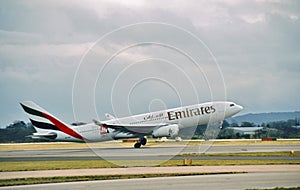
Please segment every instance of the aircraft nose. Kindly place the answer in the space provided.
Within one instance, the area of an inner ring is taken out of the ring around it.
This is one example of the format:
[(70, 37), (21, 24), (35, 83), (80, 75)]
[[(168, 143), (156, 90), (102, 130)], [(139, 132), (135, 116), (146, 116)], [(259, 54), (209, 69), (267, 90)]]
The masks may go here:
[(236, 106), (238, 110), (239, 111), (243, 110), (243, 107), (239, 105), (236, 105)]

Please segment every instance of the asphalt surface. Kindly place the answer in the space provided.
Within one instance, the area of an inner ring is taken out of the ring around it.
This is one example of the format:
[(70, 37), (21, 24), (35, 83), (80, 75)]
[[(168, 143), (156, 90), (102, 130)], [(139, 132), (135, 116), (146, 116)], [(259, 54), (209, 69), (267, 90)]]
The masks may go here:
[[(214, 175), (154, 178), (142, 179), (95, 181), (36, 185), (22, 186), (4, 187), (0, 189), (93, 189), (172, 189), (187, 189), (191, 190), (200, 189), (238, 189), (261, 188), (288, 187), (300, 186), (300, 165), (275, 165), (273, 166), (206, 166), (184, 167), (144, 167), (122, 168), (109, 168), (69, 170), (28, 171), (18, 172), (1, 172), (0, 178), (4, 179), (34, 177), (43, 177), (64, 176), (121, 174), (166, 173), (208, 173), (241, 172), (249, 172), (246, 174)], [(37, 150), (18, 150), (0, 151), (0, 162), (9, 161), (36, 161), (40, 160), (44, 161), (55, 160), (97, 160), (101, 159), (110, 160), (156, 160), (183, 159), (177, 154), (210, 153), (227, 153), (250, 152), (265, 152), (288, 151), (292, 150), (299, 151), (300, 145), (262, 145), (232, 146), (210, 146), (209, 144), (205, 146), (169, 146), (145, 147), (138, 149), (123, 147), (99, 148), (59, 149)], [(250, 157), (234, 156), (230, 157), (218, 156), (200, 156), (196, 157), (191, 157), (195, 160), (207, 160), (211, 159), (216, 160), (233, 159), (231, 160), (254, 159), (261, 160), (266, 159), (277, 160), (275, 159), (286, 160), (299, 160), (300, 158), (295, 156), (277, 157)]]
[[(59, 149), (37, 150), (18, 150), (0, 151), (0, 161), (38, 161), (61, 160), (99, 160), (103, 159), (108, 160), (180, 160), (184, 157), (177, 155), (179, 154), (185, 154), (202, 153), (205, 147), (193, 146), (174, 146), (152, 147), (147, 147), (147, 146), (140, 149), (129, 148), (125, 147), (115, 148), (91, 148), (69, 149)], [(288, 151), (292, 150), (299, 151), (300, 149), (300, 145), (258, 145), (256, 146), (251, 145), (247, 146), (215, 146), (207, 147), (206, 153), (226, 153), (249, 152), (265, 152)], [(237, 160), (245, 160), (249, 159), (258, 160), (264, 160), (268, 159), (275, 160), (299, 160), (300, 158), (295, 156), (293, 157), (289, 156), (283, 157), (248, 157), (234, 156), (230, 157), (216, 156), (212, 157), (202, 156), (200, 157), (191, 157), (196, 160), (211, 160), (209, 159), (220, 160), (228, 159)]]
[(72, 161), (79, 160), (128, 160), (181, 160), (185, 159), (202, 160), (300, 160), (300, 156), (269, 156), (265, 157), (257, 156), (250, 156), (252, 157), (246, 156), (195, 156), (191, 157), (185, 156), (175, 156), (170, 158), (169, 156), (158, 156), (136, 157), (127, 157), (129, 156), (124, 157), (120, 156), (121, 157), (107, 157), (103, 158), (94, 156), (92, 157), (15, 157), (9, 158), (11, 157), (6, 157), (0, 158), (1, 163), (2, 162), (7, 162), (34, 161), (64, 161), (68, 160)]
[(204, 189), (217, 190), (221, 189), (225, 190), (228, 189), (232, 190), (239, 189), (251, 189), (255, 188), (259, 189), (264, 188), (287, 187), (295, 187), (300, 186), (300, 172), (276, 172), (274, 173), (258, 173), (236, 174), (211, 175), (199, 176), (170, 177), (138, 179), (109, 180), (103, 181), (72, 182), (70, 183), (44, 184), (23, 186), (5, 187), (0, 189), (42, 189), (46, 190), (67, 189), (98, 189), (113, 190), (117, 189), (128, 190), (133, 190), (137, 189), (141, 190), (156, 189), (182, 189), (195, 190)]

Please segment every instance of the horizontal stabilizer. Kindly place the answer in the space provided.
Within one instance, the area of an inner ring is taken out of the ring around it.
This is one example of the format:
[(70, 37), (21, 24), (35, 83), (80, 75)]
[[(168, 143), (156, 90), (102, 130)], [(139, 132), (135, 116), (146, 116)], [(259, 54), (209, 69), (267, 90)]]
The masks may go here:
[(30, 137), (34, 139), (52, 139), (52, 140), (56, 139), (57, 135), (56, 133), (52, 132), (50, 133), (43, 134), (39, 133), (35, 133), (32, 135), (26, 136), (29, 137)]

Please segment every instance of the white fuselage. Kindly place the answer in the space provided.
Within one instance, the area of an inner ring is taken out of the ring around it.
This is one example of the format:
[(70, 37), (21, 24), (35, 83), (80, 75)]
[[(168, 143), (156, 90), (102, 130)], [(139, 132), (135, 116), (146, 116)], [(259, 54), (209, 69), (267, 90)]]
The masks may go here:
[[(126, 117), (110, 119), (111, 120), (102, 121), (102, 123), (109, 124), (127, 124), (127, 126), (136, 126), (136, 130), (140, 132), (147, 133), (151, 134), (154, 131), (146, 131), (150, 129), (142, 126), (146, 126), (148, 124), (155, 124), (159, 127), (168, 124), (177, 124), (180, 128), (191, 127), (199, 125), (204, 124), (223, 121), (223, 120), (236, 114), (242, 110), (242, 107), (232, 102), (219, 102), (210, 102), (181, 107), (153, 112)], [(130, 134), (116, 131), (116, 130), (100, 126), (93, 123), (77, 126), (73, 126), (72, 128), (87, 140), (90, 141), (96, 141), (98, 142), (126, 138), (140, 137), (138, 134)], [(61, 140), (67, 140), (65, 134), (58, 135), (58, 139), (60, 137), (64, 138)], [(74, 140), (75, 138), (68, 136), (69, 140)]]

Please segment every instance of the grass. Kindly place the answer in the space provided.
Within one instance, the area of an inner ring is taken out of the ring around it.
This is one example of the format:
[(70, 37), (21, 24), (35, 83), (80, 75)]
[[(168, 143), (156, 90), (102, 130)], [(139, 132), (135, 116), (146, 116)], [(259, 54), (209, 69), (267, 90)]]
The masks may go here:
[[(124, 143), (117, 141), (108, 141), (110, 142), (90, 143), (75, 143), (65, 142), (43, 143), (14, 143), (0, 144), (0, 150), (27, 150), (48, 149), (68, 149), (85, 148), (94, 147), (92, 148), (111, 147), (133, 147), (133, 143)], [(284, 140), (272, 141), (250, 140), (240, 140), (230, 141), (232, 140), (224, 141), (202, 141), (198, 140), (194, 141), (180, 141), (182, 142), (169, 141), (161, 143), (157, 142), (153, 139), (149, 139), (147, 146), (167, 146), (172, 145), (177, 146), (179, 145), (198, 146), (210, 144), (213, 146), (227, 146), (250, 145), (300, 145), (300, 140)]]
[(0, 144), (0, 150), (34, 150), (53, 149), (63, 149), (80, 148), (88, 148), (87, 144), (85, 143), (71, 143), (67, 142), (67, 143), (56, 142), (54, 143), (18, 143), (4, 144)]
[(294, 151), (294, 154), (292, 155), (291, 156), (290, 151), (283, 151), (279, 152), (247, 152), (229, 153), (208, 153), (200, 154), (196, 153), (188, 154), (183, 154), (180, 156), (189, 156), (193, 157), (202, 156), (229, 156), (227, 157), (233, 156), (237, 156), (254, 157), (270, 157), (274, 156), (278, 157), (295, 156), (300, 156), (300, 151)]
[(242, 139), (240, 140), (232, 140), (228, 139), (230, 140), (221, 140), (223, 141), (217, 140), (207, 141), (199, 140), (183, 141), (177, 142), (170, 140), (171, 141), (161, 142), (155, 142), (150, 140), (148, 145), (148, 142), (147, 145), (149, 146), (168, 146), (176, 145), (199, 146), (203, 145), (222, 146), (237, 146), (256, 145), (300, 145), (300, 140), (287, 140), (267, 141), (263, 141), (259, 139), (249, 140)]
[[(192, 165), (193, 166), (216, 166), (235, 165), (279, 165), (284, 164), (282, 165), (289, 164), (300, 164), (300, 160), (193, 160)], [(179, 160), (170, 160), (162, 164), (160, 165), (162, 166), (179, 166), (183, 165), (183, 161)]]
[[(81, 169), (104, 168), (114, 168), (124, 166), (128, 167), (139, 166), (147, 166), (154, 165), (163, 167), (166, 166), (184, 166), (183, 160), (171, 160), (161, 163), (156, 160), (124, 160), (116, 161), (113, 163), (103, 160), (82, 160), (80, 161), (44, 161), (22, 162), (1, 162), (0, 170), (1, 172), (18, 171), (23, 171), (46, 170), (52, 170), (75, 169)], [(214, 166), (229, 165), (264, 165), (287, 164), (300, 164), (300, 160), (193, 160), (192, 165), (195, 166), (211, 166), (216, 165)], [(189, 165), (189, 159), (187, 163)]]
[(243, 172), (222, 172), (220, 173), (188, 173), (184, 174), (180, 173), (176, 173), (156, 174), (144, 174), (124, 175), (110, 175), (100, 176), (96, 175), (92, 176), (78, 176), (58, 177), (52, 177), (32, 178), (28, 178), (10, 179), (6, 179), (0, 180), (0, 187), (3, 186), (27, 185), (33, 184), (50, 183), (68, 182), (83, 181), (106, 180), (121, 179), (142, 178), (164, 177), (181, 176), (205, 175), (225, 174), (229, 174), (241, 173)]
[(46, 161), (18, 162), (1, 162), (0, 170), (1, 172), (14, 171), (25, 171), (44, 170), (51, 170), (72, 169), (82, 169), (103, 168), (113, 168), (120, 167), (117, 165), (104, 160), (79, 160), (77, 161)]
[(209, 144), (211, 144), (214, 146), (233, 146), (252, 145), (298, 145), (300, 144), (300, 140), (286, 140), (268, 141), (261, 141), (260, 139), (257, 139), (253, 140), (238, 140), (230, 141), (232, 140), (225, 141), (227, 140), (221, 141), (217, 141), (219, 140), (213, 141), (190, 141), (188, 144), (188, 145), (193, 146)]

